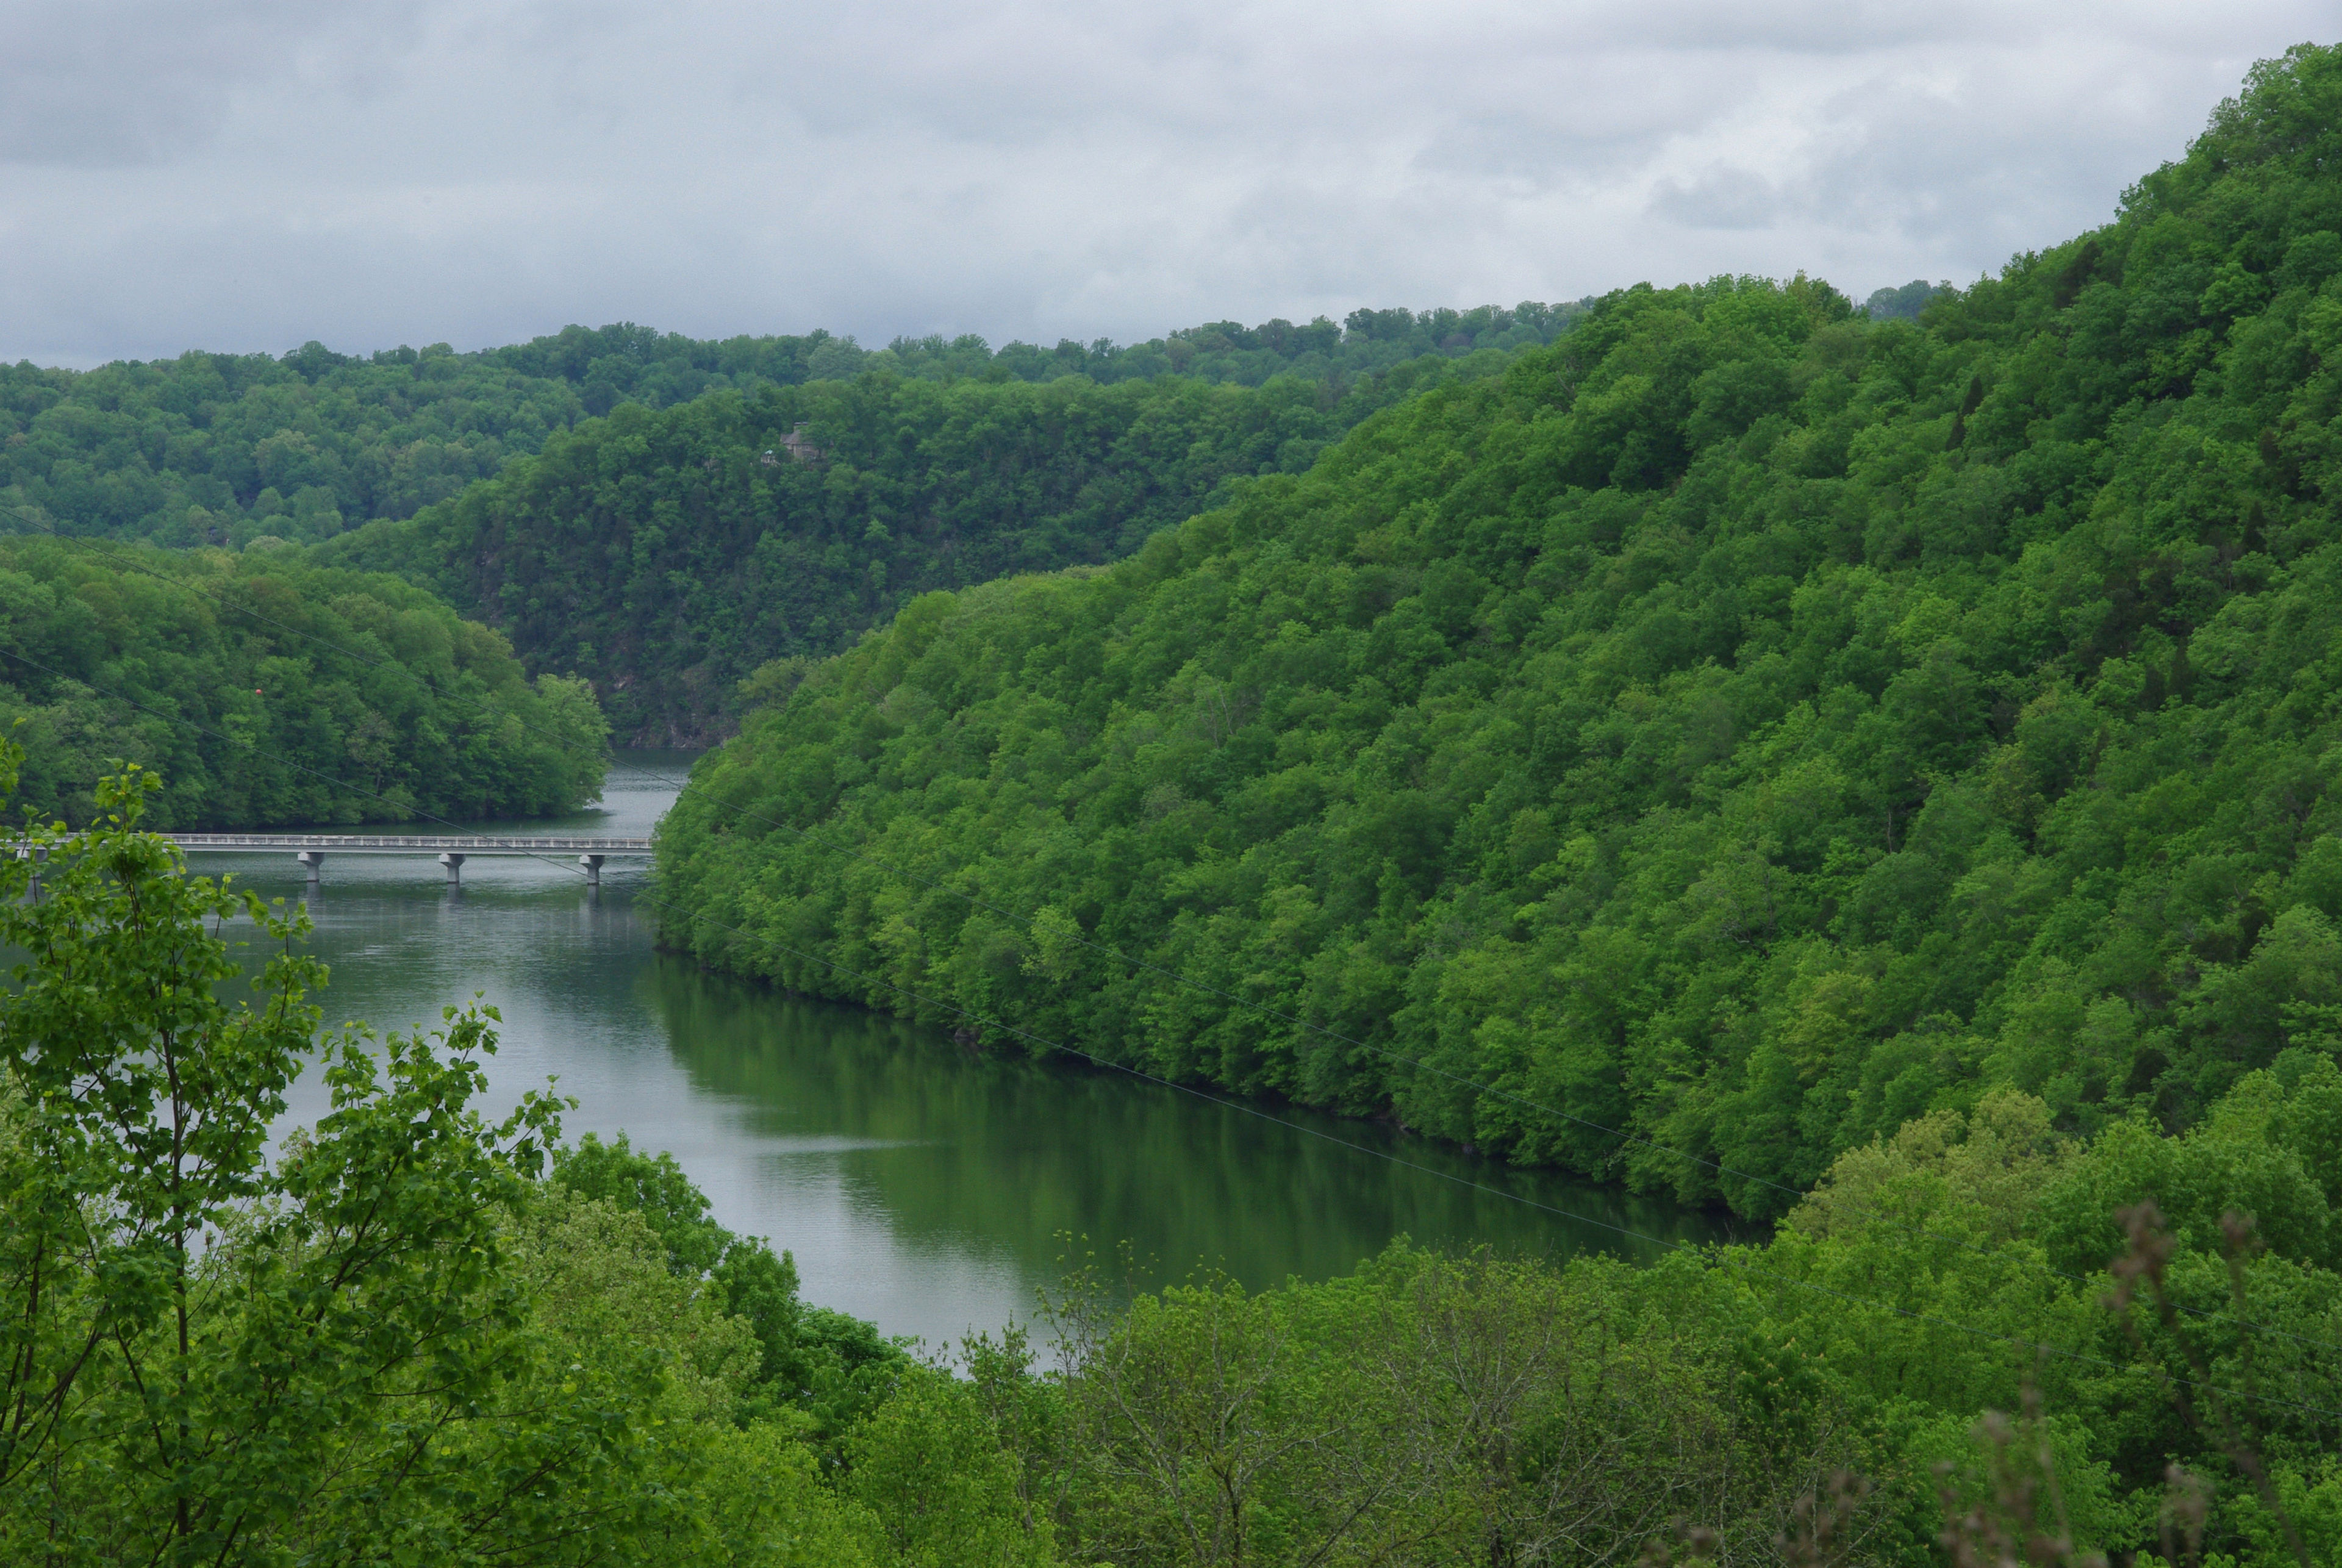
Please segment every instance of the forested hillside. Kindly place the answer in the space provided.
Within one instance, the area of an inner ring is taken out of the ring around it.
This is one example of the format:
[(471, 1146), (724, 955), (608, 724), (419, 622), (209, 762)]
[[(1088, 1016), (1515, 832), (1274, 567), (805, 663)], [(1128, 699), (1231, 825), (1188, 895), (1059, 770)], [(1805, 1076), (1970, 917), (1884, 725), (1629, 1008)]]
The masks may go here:
[(2342, 1048), (2342, 804), (2331, 786), (2342, 696), (2342, 55), (2307, 46), (2259, 69), (2181, 161), (2147, 175), (2106, 227), (1928, 302), (1917, 324), (1867, 321), (1825, 285), (1743, 279), (1611, 295), (1555, 347), (1376, 414), (1304, 474), (1262, 477), (1113, 566), (921, 597), (855, 651), (814, 669), (702, 766), (664, 830), (657, 875), (668, 941), (709, 963), (903, 1012), (958, 1008), (1173, 1077), (1378, 1114), (1486, 1149), (1776, 1215), (1848, 1148), (1997, 1089), (2037, 1094), (2060, 1130), (2187, 1126), (2256, 1067)]
[(599, 795), (608, 728), (584, 682), (549, 675), (530, 683), (502, 637), (394, 578), (302, 566), (280, 552), (175, 552), (18, 537), (0, 541), (0, 725), (25, 748), (18, 803), (79, 826), (94, 818), (94, 784), (121, 758), (161, 772), (171, 786), (147, 808), (154, 825), (186, 830), (543, 815), (570, 810)]
[(1060, 344), (1053, 352), (1014, 342), (995, 352), (979, 337), (905, 339), (875, 353), (825, 332), (699, 341), (629, 324), (565, 330), (517, 345), (458, 355), (445, 345), (345, 356), (314, 342), (280, 357), (191, 352), (171, 361), (115, 363), (87, 372), (0, 365), (0, 503), (33, 509), (65, 534), (140, 537), (163, 545), (242, 544), (262, 535), (314, 543), (376, 517), (403, 518), (542, 446), (550, 434), (627, 403), (666, 408), (713, 391), (850, 378), (870, 369), (929, 379), (1047, 380), (1075, 373), (1105, 383), (1178, 375), (1213, 384), (1253, 385), (1286, 374), (1346, 389), (1356, 381), (1423, 356), (1455, 358), (1550, 343), (1580, 308), (1527, 303), (1509, 309), (1354, 311), (1346, 325), (1216, 323), (1134, 345)]
[(525, 375), (439, 345), (350, 359), (313, 344), (282, 357), (190, 353), (168, 362), (113, 364), (87, 372), (37, 368), (26, 363), (0, 368), (0, 503), (33, 513), (61, 534), (140, 538), (164, 546), (243, 545), (261, 536), (303, 541), (329, 537), (372, 516), (402, 516), (497, 471), (509, 455), (533, 451), (584, 414), (575, 390), (560, 379)]
[(1497, 375), (1512, 357), (1493, 345), (1455, 360), (1433, 353), (1346, 384), (1281, 375), (1255, 389), (1174, 376), (1104, 385), (1077, 375), (1044, 382), (914, 379), (890, 371), (744, 394), (719, 392), (662, 413), (630, 407), (551, 439), (541, 454), (409, 520), (378, 523), (319, 547), (317, 560), (401, 574), (505, 631), (530, 666), (591, 677), (622, 736), (640, 744), (702, 744), (730, 731), (741, 679), (770, 660), (829, 655), (919, 593), (1126, 555), (1152, 532), (1194, 514), (1233, 478), (1305, 470), (1333, 440), (1372, 412), (1433, 385)]
[[(1119, 1297), (1111, 1270), (1077, 1259), (1034, 1326), (963, 1342), (957, 1375), (802, 1297), (789, 1253), (724, 1230), (673, 1159), (560, 1134), (561, 1101), (533, 1092), (500, 1121), (481, 1114), (495, 1012), (451, 1010), (435, 1036), (318, 1031), (320, 966), (297, 947), (305, 924), (197, 876), (138, 824), (141, 780), (100, 784), (113, 823), (78, 839), (41, 831), (42, 894), (25, 860), (0, 861), (0, 943), (34, 955), (0, 995), (0, 1284), (1, 1543), (11, 1561), (587, 1563), (681, 1568), (1046, 1568), (1054, 1563), (1229, 1568), (1414, 1563), (2006, 1564), (2297, 1568), (2342, 1553), (2334, 1325), (2342, 1291), (2342, 1074), (2322, 1051), (2290, 1050), (2177, 1138), (2129, 1121), (2086, 1144), (2057, 1134), (2040, 1099), (2000, 1090), (1842, 1158), (1768, 1243), (1670, 1252), (1654, 1263), (1438, 1254), (1396, 1243), (1347, 1277), (1252, 1293), (1209, 1274), (1162, 1293)], [(287, 1084), (311, 1063), (331, 1085), (330, 1111), (280, 1139)], [(229, 940), (241, 925), (274, 957), (241, 987)], [(0, 789), (20, 756), (0, 742)]]
[(1126, 346), (1101, 340), (1085, 345), (1063, 339), (1051, 351), (1016, 343), (992, 352), (979, 336), (898, 338), (861, 361), (857, 368), (886, 369), (923, 377), (946, 375), (1044, 381), (1076, 373), (1105, 385), (1175, 374), (1212, 383), (1258, 385), (1276, 375), (1295, 375), (1346, 388), (1355, 379), (1428, 356), (1461, 357), (1490, 349), (1514, 351), (1549, 345), (1591, 305), (1591, 299), (1569, 304), (1522, 303), (1513, 307), (1355, 310), (1338, 325), (1323, 315), (1301, 326), (1279, 318), (1248, 328), (1235, 321), (1214, 322)]

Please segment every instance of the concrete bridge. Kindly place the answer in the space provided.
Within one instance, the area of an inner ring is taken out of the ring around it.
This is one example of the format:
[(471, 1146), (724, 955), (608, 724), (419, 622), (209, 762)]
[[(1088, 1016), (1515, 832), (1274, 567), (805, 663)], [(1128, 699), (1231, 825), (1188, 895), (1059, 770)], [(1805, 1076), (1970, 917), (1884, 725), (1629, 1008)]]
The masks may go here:
[(598, 887), (602, 865), (608, 857), (646, 856), (653, 852), (650, 838), (542, 835), (532, 836), (332, 834), (247, 833), (189, 833), (166, 835), (185, 852), (251, 852), (288, 848), (306, 871), (309, 884), (317, 884), (326, 854), (435, 854), (450, 884), (460, 884), (460, 867), (474, 855), (519, 855), (543, 859), (574, 853), (591, 886)]

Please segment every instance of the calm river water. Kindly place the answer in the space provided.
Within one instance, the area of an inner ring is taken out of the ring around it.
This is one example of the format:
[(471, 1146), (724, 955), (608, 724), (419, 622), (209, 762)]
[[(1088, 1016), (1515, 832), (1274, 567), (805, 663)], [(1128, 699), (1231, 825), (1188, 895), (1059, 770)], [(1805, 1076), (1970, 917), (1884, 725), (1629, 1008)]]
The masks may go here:
[[(521, 858), (473, 859), (455, 894), (429, 856), (342, 856), (326, 859), (312, 940), (332, 974), (322, 1001), (329, 1020), (363, 1019), (384, 1030), (436, 1022), (442, 1006), (482, 994), (503, 1014), (502, 1048), (490, 1065), (493, 1110), (551, 1078), (580, 1103), (564, 1125), (672, 1152), (712, 1201), (719, 1223), (794, 1253), (807, 1298), (941, 1347), (968, 1330), (1031, 1316), (1037, 1292), (1061, 1276), (1070, 1234), (1106, 1258), (1127, 1242), (1145, 1285), (1219, 1268), (1253, 1287), (1346, 1272), (1396, 1236), (1556, 1255), (1596, 1246), (1639, 1256), (1654, 1250), (1499, 1193), (1669, 1239), (1709, 1240), (1707, 1219), (1602, 1187), (1511, 1171), (1375, 1126), (1280, 1111), (1285, 1119), (1427, 1168), (1416, 1170), (1218, 1104), (1125, 1076), (973, 1057), (938, 1031), (712, 975), (656, 951), (642, 861), (611, 861), (596, 898), (565, 867)], [(673, 798), (688, 756), (636, 753), (620, 756), (600, 810), (510, 828), (627, 835), (646, 834)], [(228, 873), (266, 895), (302, 896), (304, 875), (286, 853), (195, 856), (198, 872)], [(322, 1085), (306, 1078), (296, 1087), (292, 1120), (312, 1120), (324, 1107)]]

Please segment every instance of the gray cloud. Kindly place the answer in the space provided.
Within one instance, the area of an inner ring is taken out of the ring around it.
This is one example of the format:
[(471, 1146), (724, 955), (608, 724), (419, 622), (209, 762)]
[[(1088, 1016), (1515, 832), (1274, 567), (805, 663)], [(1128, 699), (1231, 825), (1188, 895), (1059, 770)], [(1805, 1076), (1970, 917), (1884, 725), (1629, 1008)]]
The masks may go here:
[(204, 347), (278, 350), (314, 336), (347, 349), (443, 340), (468, 346), (624, 317), (702, 335), (830, 328), (880, 342), (898, 332), (1132, 338), (1204, 318), (1339, 314), (1358, 305), (1574, 297), (1633, 281), (1806, 269), (1857, 293), (1914, 276), (1966, 278), (2105, 218), (2126, 184), (2178, 152), (2250, 64), (2311, 33), (2328, 8), (2283, 0), (2233, 5), (1726, 4), (1140, 4), (880, 0), (856, 6), (695, 0), (653, 7), (553, 0), (215, 0), (211, 5), (33, 0), (0, 25), (0, 355), (77, 364)]
[(228, 124), (242, 98), (307, 77), (362, 92), (370, 64), (396, 50), (411, 33), (420, 7), (401, 0), (362, 0), (329, 7), (297, 0), (250, 0), (217, 5), (156, 5), (150, 0), (21, 0), (0, 28), (0, 162), (93, 168), (153, 163), (207, 144)]

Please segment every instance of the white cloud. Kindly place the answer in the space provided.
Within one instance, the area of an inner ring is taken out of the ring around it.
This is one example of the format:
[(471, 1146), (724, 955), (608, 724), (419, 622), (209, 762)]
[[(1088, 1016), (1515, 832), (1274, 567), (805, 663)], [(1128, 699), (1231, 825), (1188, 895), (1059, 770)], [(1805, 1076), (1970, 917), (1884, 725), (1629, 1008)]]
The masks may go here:
[(0, 37), (0, 355), (72, 364), (204, 347), (278, 350), (314, 336), (346, 349), (447, 339), (465, 347), (624, 317), (702, 335), (831, 327), (876, 343), (900, 332), (1135, 338), (1201, 319), (1576, 296), (1630, 282), (1805, 268), (1858, 294), (1915, 276), (1966, 278), (2107, 217), (2124, 186), (2181, 149), (2250, 64), (2307, 35), (2331, 14), (2317, 5), (1803, 4), (1146, 4), (1118, 8), (1051, 1), (626, 5), (546, 0), (213, 0), (213, 4), (32, 3), (11, 8)]

